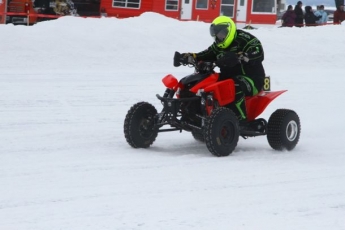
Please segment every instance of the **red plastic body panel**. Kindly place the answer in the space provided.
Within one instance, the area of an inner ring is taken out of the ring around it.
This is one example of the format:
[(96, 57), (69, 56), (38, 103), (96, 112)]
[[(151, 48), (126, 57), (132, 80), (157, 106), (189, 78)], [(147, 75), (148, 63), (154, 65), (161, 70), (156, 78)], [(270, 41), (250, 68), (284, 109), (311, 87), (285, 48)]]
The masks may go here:
[(168, 88), (173, 89), (178, 85), (178, 81), (173, 75), (169, 74), (165, 76), (162, 80), (163, 84)]
[(213, 92), (213, 95), (214, 97), (218, 102), (220, 106), (223, 106), (230, 103), (234, 101), (235, 97), (235, 88), (234, 81), (231, 79), (227, 79), (229, 80), (220, 81), (208, 86), (203, 90), (206, 92)]
[[(196, 94), (199, 89), (204, 89), (205, 92), (213, 92), (213, 96), (218, 102), (220, 106), (223, 106), (233, 102), (235, 99), (235, 85), (233, 80), (229, 79), (218, 82), (219, 74), (217, 73), (213, 73), (190, 89), (190, 91)], [(260, 91), (257, 95), (250, 97), (246, 97), (247, 120), (251, 121), (257, 118), (274, 99), (288, 90), (282, 90), (280, 91)], [(183, 86), (173, 75), (169, 74), (162, 79), (163, 84), (168, 88), (176, 90), (179, 88), (183, 89)], [(179, 98), (178, 94), (175, 95)]]
[(216, 82), (217, 82), (219, 75), (218, 73), (214, 73), (212, 74), (200, 82), (190, 89), (190, 91), (196, 94), (199, 89), (202, 89)]
[(258, 94), (252, 97), (246, 97), (247, 121), (251, 121), (253, 120), (257, 117), (263, 112), (270, 102), (283, 93), (287, 91), (288, 90), (282, 90), (280, 91), (271, 91), (265, 92), (267, 91), (262, 91)]

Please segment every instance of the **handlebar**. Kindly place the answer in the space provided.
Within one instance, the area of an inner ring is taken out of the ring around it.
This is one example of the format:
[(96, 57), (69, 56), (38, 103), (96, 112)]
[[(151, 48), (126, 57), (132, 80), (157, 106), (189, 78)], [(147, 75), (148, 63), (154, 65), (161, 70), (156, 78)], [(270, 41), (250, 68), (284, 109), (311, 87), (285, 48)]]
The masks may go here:
[(188, 59), (186, 58), (178, 52), (176, 51), (174, 55), (174, 66), (177, 67), (182, 65), (186, 66), (186, 65), (194, 67), (197, 72), (203, 73), (208, 72), (212, 72), (216, 65), (214, 62), (206, 61), (193, 62), (193, 63), (188, 62)]

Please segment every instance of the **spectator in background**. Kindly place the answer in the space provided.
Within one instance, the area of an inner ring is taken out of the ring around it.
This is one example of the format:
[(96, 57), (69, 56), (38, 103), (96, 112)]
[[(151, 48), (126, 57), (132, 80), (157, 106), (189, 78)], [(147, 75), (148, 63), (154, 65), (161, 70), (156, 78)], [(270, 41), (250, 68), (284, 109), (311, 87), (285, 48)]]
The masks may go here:
[(318, 25), (316, 23), (317, 20), (321, 19), (322, 16), (315, 16), (314, 12), (313, 11), (311, 6), (306, 6), (305, 9), (305, 14), (304, 19), (305, 17), (305, 22), (306, 26), (314, 26)]
[(301, 1), (298, 1), (296, 7), (295, 5), (294, 11), (296, 16), (295, 21), (295, 26), (298, 27), (303, 27), (304, 22), (303, 19), (304, 21), (304, 16), (302, 8), (302, 4), (303, 5)]
[(345, 15), (344, 6), (342, 3), (334, 13), (334, 17), (333, 20), (334, 24), (341, 24), (341, 22), (345, 20)]
[(282, 26), (285, 27), (293, 27), (295, 23), (296, 15), (293, 9), (293, 6), (291, 5), (289, 5), (287, 10), (282, 17)]
[(321, 16), (321, 18), (315, 22), (319, 25), (324, 25), (326, 24), (328, 20), (328, 16), (326, 12), (324, 10), (324, 5), (320, 5), (319, 7), (318, 5), (317, 11), (314, 13), (316, 17)]

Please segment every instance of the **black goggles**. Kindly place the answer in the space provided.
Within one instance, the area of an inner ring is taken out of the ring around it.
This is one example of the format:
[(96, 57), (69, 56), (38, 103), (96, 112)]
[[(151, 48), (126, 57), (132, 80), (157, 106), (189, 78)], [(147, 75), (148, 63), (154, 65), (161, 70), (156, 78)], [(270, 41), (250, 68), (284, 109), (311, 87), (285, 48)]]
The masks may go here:
[(224, 40), (226, 37), (228, 33), (228, 25), (226, 24), (217, 25), (211, 24), (210, 29), (210, 33), (212, 37), (216, 37), (220, 42), (224, 41)]

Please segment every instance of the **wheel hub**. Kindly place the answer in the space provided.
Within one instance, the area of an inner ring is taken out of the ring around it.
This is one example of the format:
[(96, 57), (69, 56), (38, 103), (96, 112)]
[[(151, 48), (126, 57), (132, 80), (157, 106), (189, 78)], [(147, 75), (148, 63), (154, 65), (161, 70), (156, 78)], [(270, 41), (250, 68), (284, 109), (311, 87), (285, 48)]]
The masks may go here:
[(224, 142), (226, 144), (232, 143), (234, 138), (234, 130), (233, 132), (234, 128), (233, 125), (229, 122), (225, 124), (224, 124), (221, 129), (220, 133), (221, 139), (222, 137), (222, 142)]
[(286, 131), (286, 136), (289, 141), (294, 141), (298, 134), (298, 126), (296, 122), (296, 121), (293, 120), (291, 121), (287, 124)]
[(140, 124), (139, 131), (140, 129), (140, 135), (143, 137), (149, 138), (152, 134), (153, 124), (150, 118), (146, 118), (148, 119), (142, 119), (141, 123)]

